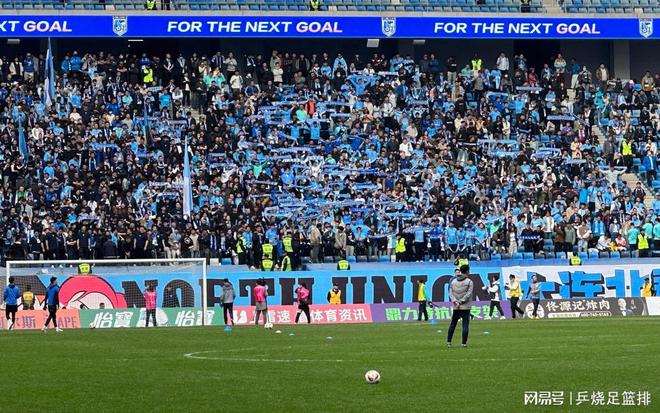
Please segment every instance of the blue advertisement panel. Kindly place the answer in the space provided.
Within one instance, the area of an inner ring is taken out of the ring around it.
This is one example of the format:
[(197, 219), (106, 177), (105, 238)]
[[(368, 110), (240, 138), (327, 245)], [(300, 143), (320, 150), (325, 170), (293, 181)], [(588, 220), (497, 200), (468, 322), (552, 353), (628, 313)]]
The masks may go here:
[(72, 15), (14, 16), (0, 16), (0, 37), (158, 37), (214, 37), (329, 38), (457, 38), (510, 39), (657, 39), (660, 35), (653, 29), (659, 19), (647, 18), (582, 18), (486, 17), (443, 17), (311, 16), (249, 16), (227, 15), (209, 16), (99, 15)]
[[(325, 270), (315, 271), (277, 272), (238, 271), (233, 267), (208, 267), (206, 295), (208, 307), (221, 305), (222, 290), (225, 277), (234, 285), (237, 306), (254, 305), (252, 291), (258, 280), (264, 277), (269, 293), (269, 305), (291, 305), (295, 303), (295, 289), (299, 283), (307, 283), (313, 304), (326, 304), (328, 293), (335, 283), (341, 291), (341, 302), (347, 304), (413, 303), (417, 299), (417, 280), (425, 280), (427, 291), (434, 302), (449, 301), (448, 286), (454, 275), (454, 267), (443, 264), (427, 264), (402, 268), (395, 265), (381, 265), (347, 271)], [(159, 307), (201, 307), (204, 294), (201, 269), (188, 269), (184, 267), (152, 266), (114, 268), (95, 266), (92, 275), (79, 275), (69, 268), (52, 268), (44, 273), (17, 276), (17, 285), (22, 291), (29, 285), (37, 297), (44, 295), (50, 276), (56, 276), (61, 287), (60, 300), (71, 308), (142, 308), (145, 304), (143, 293), (148, 286), (155, 287)], [(551, 266), (472, 267), (470, 277), (474, 283), (474, 300), (487, 301), (491, 299), (485, 288), (497, 275), (503, 300), (507, 295), (510, 275), (519, 278), (524, 295), (531, 279), (536, 276), (541, 283), (541, 297), (545, 299), (640, 297), (646, 279), (651, 278), (656, 290), (660, 290), (660, 263), (638, 264), (566, 266), (559, 265)]]

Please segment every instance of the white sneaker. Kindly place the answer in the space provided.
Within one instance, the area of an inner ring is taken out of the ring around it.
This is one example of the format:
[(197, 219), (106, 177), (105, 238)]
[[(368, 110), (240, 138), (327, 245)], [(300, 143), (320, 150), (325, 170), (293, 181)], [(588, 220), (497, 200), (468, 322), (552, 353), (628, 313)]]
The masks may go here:
[(47, 327), (45, 326), (43, 327), (42, 327), (41, 331), (46, 332), (47, 331)]
[(62, 328), (56, 327), (55, 331), (57, 332), (61, 332), (64, 330), (60, 329)]
[(13, 329), (12, 328), (12, 324), (8, 322), (6, 329), (9, 330)]
[(501, 320), (506, 319), (506, 317), (505, 316), (501, 316), (500, 319)]

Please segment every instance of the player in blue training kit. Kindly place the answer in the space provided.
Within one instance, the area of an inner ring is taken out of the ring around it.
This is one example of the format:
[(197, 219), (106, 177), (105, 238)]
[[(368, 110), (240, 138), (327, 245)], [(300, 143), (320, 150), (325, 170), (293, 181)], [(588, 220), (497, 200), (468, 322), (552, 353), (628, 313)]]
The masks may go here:
[(46, 293), (46, 299), (44, 303), (44, 311), (47, 307), (49, 314), (42, 331), (47, 331), (48, 325), (52, 319), (54, 325), (57, 333), (63, 331), (57, 325), (57, 310), (59, 306), (59, 288), (56, 277), (51, 277), (49, 286)]
[(18, 309), (18, 299), (20, 296), (20, 292), (18, 288), (14, 285), (14, 277), (9, 277), (9, 284), (5, 287), (3, 295), (3, 299), (5, 303), (6, 317), (8, 321), (7, 329), (9, 330), (13, 329), (15, 325), (15, 321), (16, 313)]

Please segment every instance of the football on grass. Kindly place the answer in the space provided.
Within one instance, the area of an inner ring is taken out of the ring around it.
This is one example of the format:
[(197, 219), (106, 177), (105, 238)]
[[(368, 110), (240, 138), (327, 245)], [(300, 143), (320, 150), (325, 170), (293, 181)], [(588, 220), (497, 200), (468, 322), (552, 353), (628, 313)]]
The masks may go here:
[(379, 382), (380, 380), (380, 373), (375, 370), (370, 370), (366, 372), (365, 377), (366, 382), (370, 384), (375, 384)]

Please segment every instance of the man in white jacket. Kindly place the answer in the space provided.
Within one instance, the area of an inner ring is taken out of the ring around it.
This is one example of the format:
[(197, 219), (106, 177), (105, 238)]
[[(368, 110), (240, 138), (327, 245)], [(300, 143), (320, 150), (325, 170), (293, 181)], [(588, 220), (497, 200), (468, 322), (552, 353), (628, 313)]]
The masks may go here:
[(482, 289), (487, 290), (491, 298), (490, 303), (490, 307), (489, 316), (492, 320), (493, 316), (494, 309), (497, 308), (500, 319), (505, 319), (505, 317), (500, 303), (501, 299), (499, 283), (499, 275), (494, 275), (492, 280), (490, 286), (483, 286)]

